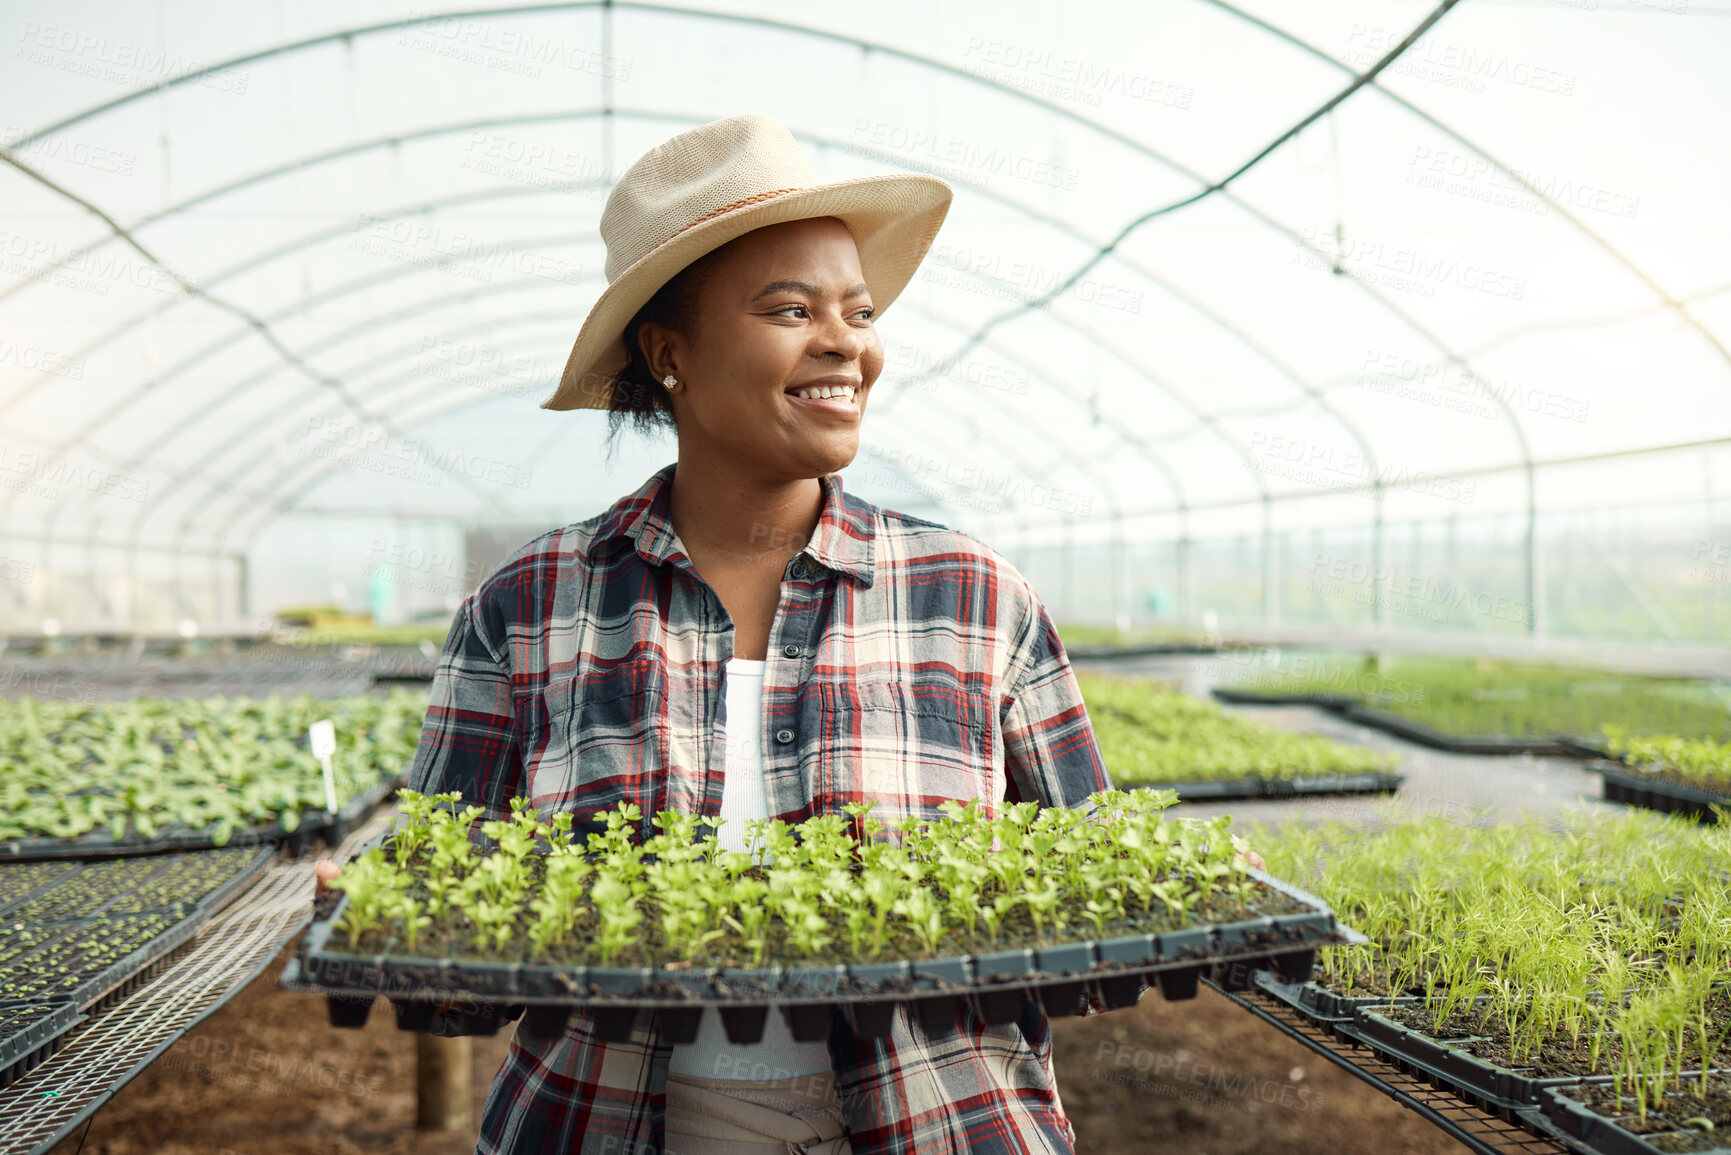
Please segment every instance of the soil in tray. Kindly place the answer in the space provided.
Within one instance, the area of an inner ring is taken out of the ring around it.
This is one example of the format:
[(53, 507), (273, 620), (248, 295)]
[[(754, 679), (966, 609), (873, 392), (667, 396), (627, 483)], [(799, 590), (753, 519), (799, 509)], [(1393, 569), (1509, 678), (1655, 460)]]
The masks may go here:
[[(944, 941), (935, 955), (911, 934), (892, 936), (883, 952), (868, 961), (847, 954), (847, 934), (840, 918), (832, 918), (833, 948), (815, 955), (777, 957), (768, 954), (759, 965), (738, 938), (716, 939), (704, 955), (690, 959), (667, 956), (658, 922), (646, 920), (635, 943), (621, 951), (606, 965), (614, 967), (652, 967), (671, 963), (696, 969), (787, 965), (824, 966), (871, 961), (916, 960), (1043, 947), (1139, 934), (1157, 934), (1187, 927), (1252, 920), (1265, 916), (1308, 912), (1312, 908), (1258, 882), (1253, 905), (1248, 906), (1227, 895), (1213, 894), (1178, 921), (1162, 910), (1140, 920), (1105, 926), (1098, 934), (1090, 924), (1073, 919), (1063, 934), (1039, 934), (1023, 910), (1005, 919), (995, 944), (982, 935), (974, 942)], [(352, 949), (345, 932), (335, 931), (325, 949), (331, 953), (368, 955), (398, 953), (419, 958), (448, 958), (471, 961), (522, 962), (553, 966), (599, 965), (599, 954), (588, 923), (577, 926), (565, 945), (530, 959), (530, 944), (520, 936), (498, 951), (476, 952), (466, 918), (459, 928), (439, 933), (440, 927), (421, 934), (412, 953), (400, 940), (383, 941), (378, 933), (366, 933)]]
[[(160, 910), (186, 910), (241, 871), (260, 851), (255, 845), (214, 850), (91, 863), (4, 915), (8, 923), (41, 923)], [(0, 867), (0, 879), (11, 871), (44, 864), (10, 864)]]
[(180, 923), (184, 915), (159, 913), (116, 919), (93, 919), (47, 927), (8, 927), (0, 930), (0, 1001), (15, 999), (44, 999), (66, 995)]
[[(1694, 1152), (1731, 1146), (1731, 1076), (1709, 1075), (1704, 1091), (1700, 1079), (1687, 1079), (1683, 1088), (1667, 1095), (1660, 1106), (1649, 1106), (1647, 1118), (1640, 1118), (1635, 1100), (1626, 1094), (1619, 1096), (1614, 1085), (1571, 1087), (1564, 1094), (1664, 1152)], [(1701, 1119), (1711, 1124), (1711, 1128), (1701, 1126)]]
[[(1372, 1005), (1368, 1008), (1388, 1019), (1491, 1064), (1510, 1070), (1530, 1071), (1534, 1077), (1542, 1078), (1615, 1074), (1622, 1052), (1614, 1039), (1606, 1040), (1595, 1065), (1584, 1036), (1578, 1045), (1564, 1034), (1547, 1042), (1533, 1055), (1516, 1060), (1509, 1048), (1509, 1034), (1504, 1026), (1468, 1010), (1455, 1010), (1439, 1032), (1423, 1005), (1409, 1004), (1393, 1007)], [(1722, 996), (1708, 1004), (1716, 1035), (1731, 1029), (1731, 997)], [(1716, 1062), (1720, 1065), (1731, 1065), (1731, 1037), (1720, 1046)]]
[(0, 911), (21, 900), (35, 890), (77, 870), (79, 865), (75, 862), (53, 861), (19, 863), (0, 863)]
[(28, 1005), (9, 1007), (0, 1006), (0, 1050), (4, 1049), (7, 1040), (30, 1029), (47, 1016), (61, 1010), (58, 1005), (46, 1003), (37, 1003)]

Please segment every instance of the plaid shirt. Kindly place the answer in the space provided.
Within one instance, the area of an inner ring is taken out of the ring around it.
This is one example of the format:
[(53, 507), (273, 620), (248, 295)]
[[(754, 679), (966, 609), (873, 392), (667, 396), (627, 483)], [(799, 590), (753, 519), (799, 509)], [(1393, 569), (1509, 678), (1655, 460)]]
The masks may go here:
[[(816, 532), (785, 570), (769, 641), (763, 696), (763, 762), (771, 814), (790, 823), (858, 801), (875, 801), (877, 818), (938, 817), (941, 801), (972, 798), (1076, 807), (1110, 783), (1059, 635), (1029, 582), (1000, 555), (962, 533), (844, 495), (839, 477), (828, 475)], [(664, 809), (718, 815), (725, 771), (724, 663), (734, 652), (732, 621), (684, 553), (669, 516), (671, 464), (603, 514), (532, 541), (504, 563), (462, 606), (439, 663), (409, 786), (420, 792), (456, 791), (491, 818), (507, 818), (512, 796), (529, 797), (543, 817), (570, 810), (588, 830), (596, 812), (631, 801), (648, 817)], [(901, 1013), (887, 1039), (858, 1039), (838, 1021), (830, 1045), (850, 1140), (857, 1155), (1071, 1151), (1075, 1138), (1054, 1086), (1047, 1019), (1031, 1000), (1018, 1024), (989, 1027), (965, 1009), (955, 1032), (930, 1034)], [(576, 1011), (563, 1038), (544, 1043), (518, 1031), (483, 1112), (479, 1153), (662, 1154), (665, 1082), (672, 1050), (648, 1015), (628, 1043), (601, 1043), (586, 1012)]]

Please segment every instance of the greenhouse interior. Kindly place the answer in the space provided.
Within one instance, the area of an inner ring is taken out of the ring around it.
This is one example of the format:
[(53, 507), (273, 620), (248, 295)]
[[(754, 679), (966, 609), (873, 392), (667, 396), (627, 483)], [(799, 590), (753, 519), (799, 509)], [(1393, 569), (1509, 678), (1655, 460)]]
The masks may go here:
[(494, 7), (5, 1), (0, 206), (0, 1155), (606, 1152), (1503, 1152), (1605, 1155), (1731, 1151), (1731, 152), (1728, 0), (1183, 0), (776, 6), (745, 0), (560, 0)]

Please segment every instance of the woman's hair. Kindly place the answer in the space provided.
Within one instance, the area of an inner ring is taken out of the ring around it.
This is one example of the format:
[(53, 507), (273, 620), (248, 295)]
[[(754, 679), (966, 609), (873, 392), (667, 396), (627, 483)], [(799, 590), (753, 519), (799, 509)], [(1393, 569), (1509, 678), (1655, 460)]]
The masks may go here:
[(628, 420), (641, 435), (664, 429), (678, 429), (669, 392), (649, 366), (639, 340), (641, 326), (651, 322), (690, 337), (697, 322), (698, 300), (707, 272), (706, 266), (717, 250), (693, 262), (664, 284), (627, 323), (622, 334), (628, 362), (609, 379), (609, 456), (620, 432)]

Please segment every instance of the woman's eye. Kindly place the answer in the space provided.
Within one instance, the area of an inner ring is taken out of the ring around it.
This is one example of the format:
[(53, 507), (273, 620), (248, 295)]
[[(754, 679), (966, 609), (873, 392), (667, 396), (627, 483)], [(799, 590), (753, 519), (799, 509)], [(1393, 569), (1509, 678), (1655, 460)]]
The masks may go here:
[(797, 310), (803, 312), (806, 310), (806, 306), (799, 304), (794, 304), (775, 310), (773, 315), (782, 315)]
[(870, 321), (875, 315), (875, 309), (871, 307), (866, 307), (854, 315), (857, 317), (862, 317), (866, 320)]

